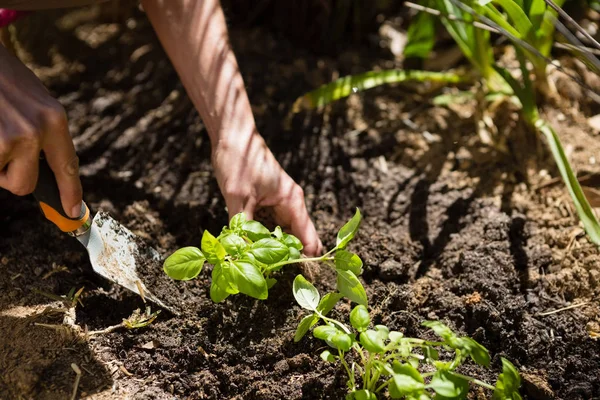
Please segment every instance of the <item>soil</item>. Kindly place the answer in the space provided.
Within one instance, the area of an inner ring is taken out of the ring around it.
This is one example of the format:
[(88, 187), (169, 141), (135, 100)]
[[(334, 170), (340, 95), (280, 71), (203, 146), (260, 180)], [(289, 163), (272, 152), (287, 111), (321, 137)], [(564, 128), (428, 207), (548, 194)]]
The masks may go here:
[[(493, 383), (500, 369), (500, 356), (510, 359), (522, 371), (524, 399), (600, 399), (600, 341), (591, 338), (599, 323), (600, 253), (582, 232), (571, 201), (546, 150), (517, 122), (515, 109), (503, 104), (497, 112), (498, 136), (507, 138), (508, 151), (482, 143), (474, 128), (475, 102), (451, 108), (432, 106), (432, 97), (450, 89), (434, 88), (424, 92), (414, 85), (380, 88), (350, 97), (320, 112), (304, 112), (294, 118), (290, 130), (282, 125), (296, 97), (338, 75), (397, 65), (385, 49), (366, 45), (347, 49), (333, 56), (314, 55), (264, 28), (233, 27), (230, 33), (260, 129), (281, 164), (305, 190), (309, 210), (326, 248), (334, 243), (337, 230), (359, 206), (365, 218), (351, 248), (362, 257), (366, 268), (362, 278), (368, 293), (374, 321), (414, 336), (431, 337), (420, 325), (424, 319), (441, 319), (460, 332), (471, 336), (490, 350), (493, 360), (490, 370), (468, 367), (469, 374)], [(182, 310), (178, 317), (163, 310), (149, 327), (131, 330), (120, 329), (81, 340), (62, 324), (62, 317), (51, 309), (63, 306), (38, 291), (58, 295), (83, 287), (82, 304), (76, 308), (75, 325), (93, 332), (115, 325), (145, 306), (139, 297), (111, 285), (93, 273), (83, 247), (45, 222), (33, 199), (16, 197), (1, 191), (0, 206), (0, 398), (69, 399), (76, 380), (72, 362), (83, 371), (78, 396), (92, 399), (340, 399), (345, 395), (345, 378), (340, 369), (319, 360), (322, 344), (308, 336), (299, 343), (293, 343), (294, 331), (303, 314), (292, 297), (291, 282), (300, 269), (286, 268), (264, 302), (239, 295), (215, 306), (209, 299), (210, 265), (193, 281), (175, 282), (165, 278), (160, 265), (147, 265), (140, 271), (155, 293)], [(227, 213), (210, 165), (210, 145), (204, 128), (145, 18), (136, 11), (119, 23), (93, 12), (80, 12), (53, 24), (54, 13), (32, 16), (44, 29), (43, 35), (20, 38), (22, 56), (65, 106), (80, 159), (85, 199), (93, 210), (105, 210), (165, 256), (182, 246), (197, 245), (205, 228), (216, 234), (227, 221)], [(544, 116), (556, 127), (578, 173), (592, 189), (599, 180), (600, 139), (585, 120), (600, 111), (585, 95), (562, 96), (560, 105), (544, 107)], [(322, 293), (334, 287), (327, 270), (311, 269), (314, 281)], [(344, 320), (350, 305), (341, 303), (333, 313)], [(570, 84), (558, 75), (559, 91)], [(475, 392), (474, 398), (489, 398), (489, 393)], [(571, 305), (580, 305), (564, 311), (548, 313)], [(29, 32), (23, 20), (20, 32)]]

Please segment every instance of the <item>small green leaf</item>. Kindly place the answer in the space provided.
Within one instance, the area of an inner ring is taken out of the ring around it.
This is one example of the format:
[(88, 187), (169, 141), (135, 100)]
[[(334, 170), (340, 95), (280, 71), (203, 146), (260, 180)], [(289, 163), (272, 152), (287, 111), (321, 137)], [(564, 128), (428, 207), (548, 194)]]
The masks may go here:
[(435, 373), (427, 387), (434, 390), (437, 394), (445, 399), (466, 399), (468, 394), (469, 386), (468, 381), (455, 375), (451, 372), (442, 370)]
[(224, 259), (227, 254), (226, 251), (219, 241), (207, 230), (205, 230), (202, 237), (201, 244), (201, 248), (208, 262), (215, 265)]
[(319, 318), (317, 314), (312, 314), (303, 318), (299, 324), (295, 333), (294, 342), (300, 341), (306, 334), (310, 329), (313, 326), (318, 322)]
[(388, 327), (384, 325), (376, 325), (375, 328), (376, 331), (383, 341), (387, 340), (390, 332)]
[(492, 400), (521, 400), (522, 398), (519, 393), (518, 390), (521, 384), (521, 379), (517, 370), (513, 364), (505, 358), (501, 358), (503, 368), (503, 372), (499, 375), (493, 395)]
[(293, 235), (285, 233), (283, 233), (282, 240), (284, 244), (290, 248), (293, 248), (299, 251), (303, 249), (303, 245), (301, 241), (296, 237)]
[(389, 333), (389, 337), (390, 341), (392, 344), (396, 344), (400, 342), (404, 336), (404, 334), (400, 332), (396, 331), (392, 331), (390, 332)]
[(277, 281), (276, 279), (272, 278), (266, 278), (267, 285), (268, 289), (270, 289), (274, 286)]
[(355, 254), (342, 249), (335, 252), (335, 263), (336, 269), (347, 270), (351, 271), (357, 276), (362, 275), (362, 269), (363, 263), (359, 256)]
[(243, 226), (246, 221), (246, 217), (244, 212), (241, 212), (233, 216), (229, 223), (229, 227), (232, 231), (237, 232), (243, 229)]
[(352, 338), (347, 334), (343, 332), (339, 331), (331, 336), (326, 341), (330, 346), (343, 351), (346, 352), (351, 348), (352, 344)]
[(291, 247), (289, 247), (289, 260), (295, 260), (300, 259), (301, 255), (300, 251), (298, 249)]
[(431, 362), (436, 361), (439, 359), (439, 353), (434, 347), (430, 346), (426, 346), (422, 348), (424, 349), (423, 350), (426, 360)]
[(230, 269), (228, 265), (224, 268), (222, 263), (217, 263), (214, 267), (211, 276), (212, 283), (210, 289), (210, 296), (212, 301), (216, 303), (222, 302), (224, 300), (231, 294), (235, 294), (239, 292), (235, 286), (231, 281), (230, 273)]
[(358, 305), (350, 312), (350, 320), (351, 324), (358, 332), (362, 332), (366, 330), (370, 323), (370, 318), (369, 313), (367, 309), (364, 305)]
[(349, 241), (353, 239), (359, 227), (361, 220), (361, 214), (359, 209), (357, 207), (355, 214), (339, 231), (337, 235), (336, 246), (337, 249), (343, 249), (347, 245)]
[(225, 300), (230, 294), (225, 290), (213, 282), (211, 285), (210, 290), (210, 296), (211, 300), (215, 303), (219, 303)]
[(328, 340), (330, 336), (335, 335), (338, 331), (338, 329), (329, 325), (323, 325), (316, 327), (313, 331), (313, 336), (318, 339), (324, 340)]
[(238, 256), (242, 254), (248, 246), (246, 242), (243, 238), (236, 234), (230, 233), (221, 238), (220, 241), (223, 246), (228, 254), (232, 256)]
[(283, 238), (283, 234), (284, 234), (280, 226), (277, 226), (272, 233), (278, 240), (282, 240)]
[(446, 341), (449, 341), (457, 338), (456, 334), (448, 327), (444, 324), (438, 321), (423, 321), (422, 325), (431, 329), (439, 336)]
[(419, 372), (415, 367), (407, 363), (401, 363), (395, 360), (393, 363), (392, 367), (394, 374), (398, 374), (410, 376), (413, 379), (420, 383), (424, 383), (424, 379)]
[(293, 293), (296, 300), (301, 307), (312, 311), (316, 311), (320, 300), (320, 296), (318, 290), (300, 274), (294, 279), (293, 286)]
[(325, 350), (320, 354), (320, 358), (325, 361), (328, 362), (335, 362), (336, 358), (329, 350)]
[(358, 279), (351, 271), (337, 270), (337, 288), (339, 292), (343, 295), (356, 303), (361, 304), (367, 307), (368, 301), (367, 296), (364, 288)]
[(419, 382), (413, 378), (407, 375), (399, 374), (394, 374), (389, 385), (389, 392), (391, 397), (397, 399), (404, 398), (407, 396), (414, 395), (410, 398), (420, 398), (415, 395), (421, 394), (420, 392), (424, 391), (424, 383)]
[(368, 390), (364, 389), (360, 390), (359, 390), (352, 393), (353, 397), (354, 400), (377, 400), (377, 398), (376, 394)]
[(255, 242), (261, 239), (268, 238), (272, 237), (269, 230), (258, 221), (250, 220), (252, 221), (247, 221), (243, 224), (242, 229), (246, 235), (251, 241)]
[(343, 296), (339, 293), (335, 292), (332, 292), (325, 295), (321, 300), (318, 305), (317, 309), (321, 314), (326, 315), (334, 308), (337, 303)]
[(360, 334), (360, 343), (365, 349), (371, 353), (380, 353), (384, 352), (385, 348), (384, 342), (378, 332), (374, 330), (366, 330)]
[(490, 356), (488, 350), (480, 344), (473, 339), (467, 337), (463, 337), (458, 340), (462, 345), (461, 347), (463, 351), (468, 353), (472, 360), (478, 364), (484, 366), (489, 367), (490, 363)]
[(231, 262), (231, 268), (233, 279), (237, 286), (240, 292), (257, 299), (264, 300), (268, 298), (268, 290), (267, 283), (259, 268), (252, 263), (242, 260)]
[(251, 251), (255, 258), (260, 262), (268, 265), (277, 263), (286, 257), (289, 253), (288, 247), (284, 244), (277, 240), (270, 238), (264, 238), (266, 239), (261, 239), (253, 243)]
[(201, 271), (205, 261), (206, 260), (202, 252), (197, 247), (185, 247), (176, 251), (166, 259), (163, 265), (164, 272), (171, 278), (177, 280), (189, 280), (197, 277)]
[(410, 25), (407, 34), (407, 43), (404, 49), (404, 56), (407, 58), (414, 57), (423, 58), (427, 58), (435, 43), (435, 16), (425, 12), (420, 12), (418, 15)]

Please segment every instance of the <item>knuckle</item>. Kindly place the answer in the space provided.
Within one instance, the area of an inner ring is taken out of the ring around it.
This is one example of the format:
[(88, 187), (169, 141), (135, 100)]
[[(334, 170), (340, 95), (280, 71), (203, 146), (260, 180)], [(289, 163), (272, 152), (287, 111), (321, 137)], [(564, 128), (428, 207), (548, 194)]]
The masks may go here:
[(42, 123), (45, 128), (49, 129), (53, 129), (62, 128), (67, 126), (67, 118), (66, 113), (64, 108), (58, 101), (53, 99), (50, 103), (40, 110), (40, 118)]
[(23, 196), (31, 194), (34, 190), (35, 188), (35, 184), (31, 182), (25, 181), (23, 182), (18, 182), (14, 184), (9, 185), (8, 190), (12, 193), (18, 196)]
[(229, 198), (243, 198), (248, 197), (248, 193), (241, 185), (235, 184), (226, 184), (223, 190), (223, 195)]

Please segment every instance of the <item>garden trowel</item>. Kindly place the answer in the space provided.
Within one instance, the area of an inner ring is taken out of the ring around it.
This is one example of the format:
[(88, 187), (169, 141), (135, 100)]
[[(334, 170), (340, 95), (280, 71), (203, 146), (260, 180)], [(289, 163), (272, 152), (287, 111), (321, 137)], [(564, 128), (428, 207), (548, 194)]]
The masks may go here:
[(63, 209), (55, 176), (44, 157), (40, 157), (39, 176), (34, 195), (39, 204), (44, 216), (62, 231), (74, 237), (86, 247), (94, 271), (105, 278), (141, 296), (143, 300), (148, 300), (165, 309), (177, 314), (173, 309), (162, 302), (145, 285), (139, 277), (137, 272), (140, 261), (148, 265), (159, 265), (160, 255), (156, 250), (148, 246), (141, 246), (132, 232), (104, 212), (98, 212), (93, 218), (87, 205), (82, 201), (80, 218), (69, 218)]

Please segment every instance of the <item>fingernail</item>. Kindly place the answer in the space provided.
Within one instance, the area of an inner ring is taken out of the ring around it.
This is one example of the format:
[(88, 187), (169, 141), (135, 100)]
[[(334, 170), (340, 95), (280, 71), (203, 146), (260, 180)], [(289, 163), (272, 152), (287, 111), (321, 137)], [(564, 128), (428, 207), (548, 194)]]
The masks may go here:
[(71, 211), (71, 218), (78, 218), (81, 216), (81, 212), (82, 208), (81, 205), (77, 205), (76, 207), (75, 205)]

